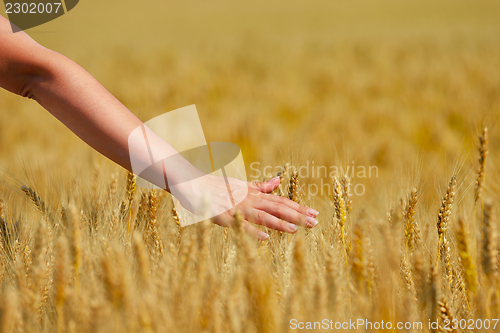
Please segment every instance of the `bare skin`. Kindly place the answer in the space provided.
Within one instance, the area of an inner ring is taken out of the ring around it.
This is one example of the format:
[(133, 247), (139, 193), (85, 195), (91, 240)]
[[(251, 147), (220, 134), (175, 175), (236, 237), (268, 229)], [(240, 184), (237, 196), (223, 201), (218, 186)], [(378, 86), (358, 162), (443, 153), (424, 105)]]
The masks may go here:
[[(128, 145), (128, 139), (131, 132), (143, 123), (86, 71), (76, 63), (64, 56), (40, 45), (23, 32), (13, 34), (8, 20), (0, 16), (0, 87), (19, 95), (35, 100), (85, 142), (97, 151), (126, 169), (132, 171)], [(262, 240), (268, 239), (268, 235), (253, 226), (250, 222), (285, 232), (293, 233), (297, 231), (297, 226), (314, 227), (317, 223), (317, 211), (284, 198), (269, 194), (279, 186), (279, 178), (265, 182), (240, 182), (232, 179), (235, 188), (246, 186), (249, 193), (242, 202), (232, 209), (215, 217), (212, 222), (225, 227), (233, 226), (235, 210), (240, 211), (245, 220), (243, 227), (249, 233)], [(222, 195), (227, 194), (227, 188), (219, 186), (221, 182), (209, 177), (193, 191), (196, 193), (204, 191)], [(166, 177), (176, 178), (180, 171), (167, 166), (166, 170), (159, 170)], [(177, 153), (166, 141), (157, 143), (172, 155)], [(185, 192), (185, 197), (178, 199), (188, 205), (193, 190)]]

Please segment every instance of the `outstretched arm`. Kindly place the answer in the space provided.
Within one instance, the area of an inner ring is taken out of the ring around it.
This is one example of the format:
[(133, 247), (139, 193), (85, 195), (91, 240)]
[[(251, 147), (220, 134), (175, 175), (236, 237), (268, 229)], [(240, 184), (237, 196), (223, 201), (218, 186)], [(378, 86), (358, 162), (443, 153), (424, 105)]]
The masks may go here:
[(10, 29), (10, 22), (4, 18), (0, 16), (0, 86), (12, 92), (35, 100), (84, 141), (105, 156), (127, 169), (131, 170), (128, 148), (128, 136), (134, 128), (139, 126), (143, 123), (87, 72), (76, 63), (64, 56), (40, 45), (23, 32), (15, 33), (7, 33)]
[[(103, 86), (81, 67), (71, 60), (64, 56), (41, 46), (23, 32), (11, 34), (9, 21), (0, 16), (0, 86), (12, 92), (35, 100), (90, 146), (113, 161), (132, 172), (128, 143), (130, 133), (136, 128), (143, 125), (141, 121), (111, 94)], [(248, 183), (248, 196), (236, 209), (241, 210), (246, 220), (286, 232), (296, 232), (297, 225), (312, 227), (316, 225), (317, 212), (287, 199), (268, 194), (278, 186), (280, 181), (274, 180), (264, 183)], [(228, 226), (232, 224), (234, 209), (216, 217), (215, 222), (221, 225)], [(178, 154), (168, 143), (158, 138), (154, 144), (156, 149), (168, 152), (168, 156)], [(166, 166), (167, 170), (157, 170), (165, 177), (176, 178), (180, 171), (174, 166)], [(209, 183), (202, 184), (198, 190), (207, 192), (205, 188), (210, 188), (213, 196), (218, 197), (217, 192), (226, 190)], [(268, 236), (260, 232), (246, 222), (243, 227), (263, 240)], [(147, 151), (138, 153), (137, 159), (143, 154), (145, 159), (149, 157)], [(189, 195), (183, 201), (190, 201)]]

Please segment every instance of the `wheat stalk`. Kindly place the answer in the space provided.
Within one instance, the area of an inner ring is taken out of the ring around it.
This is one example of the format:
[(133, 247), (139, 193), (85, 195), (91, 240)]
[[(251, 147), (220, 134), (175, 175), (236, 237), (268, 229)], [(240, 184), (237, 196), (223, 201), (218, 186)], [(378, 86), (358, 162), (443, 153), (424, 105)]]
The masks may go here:
[(468, 228), (467, 224), (463, 218), (458, 218), (458, 229), (456, 233), (457, 245), (462, 267), (465, 273), (465, 279), (468, 289), (473, 293), (475, 293), (477, 285), (477, 279), (476, 268), (471, 252), (470, 245), (468, 237)]
[(298, 174), (297, 170), (294, 170), (291, 175), (288, 190), (288, 198), (293, 201), (298, 202)]
[(336, 263), (334, 257), (333, 250), (327, 250), (325, 259), (326, 263), (326, 273), (325, 277), (327, 281), (328, 299), (328, 304), (329, 312), (332, 313), (336, 308), (338, 302), (337, 285), (337, 274)]
[(129, 236), (133, 228), (131, 220), (132, 220), (132, 204), (136, 190), (136, 177), (132, 172), (128, 172), (127, 174), (126, 185), (126, 191), (128, 203), (127, 204), (127, 211), (128, 209), (127, 218), (127, 232)]
[(437, 261), (440, 257), (446, 268), (447, 273), (447, 277), (449, 281), (452, 279), (451, 274), (450, 251), (449, 242), (447, 238), (447, 231), (452, 208), (454, 199), (456, 183), (456, 175), (453, 175), (450, 181), (445, 195), (443, 199), (440, 207), (438, 213), (438, 218), (437, 227), (439, 240), (438, 247), (438, 251), (439, 255)]
[(488, 144), (488, 132), (487, 127), (484, 127), (482, 134), (479, 138), (479, 151), (478, 168), (474, 192), (474, 203), (477, 203), (480, 197), (482, 198), (484, 194), (485, 172), (486, 162), (486, 158), (488, 154), (487, 146)]
[(65, 332), (64, 304), (67, 297), (68, 282), (68, 278), (66, 269), (67, 265), (67, 261), (68, 245), (66, 237), (61, 236), (57, 244), (57, 253), (55, 273), (55, 282), (56, 288), (55, 297), (57, 320), (57, 333)]
[[(0, 200), (0, 251), (7, 254), (8, 257), (11, 258), (13, 257), (12, 248), (12, 236), (10, 232), (9, 228), (5, 219), (5, 213), (4, 204), (2, 200)], [(3, 266), (3, 260), (0, 260), (2, 264)]]
[[(443, 297), (438, 303), (439, 312), (441, 320), (441, 325), (439, 325), (439, 328), (440, 332), (456, 332), (456, 330), (452, 328), (454, 326), (453, 322), (453, 318), (451, 314), (450, 309), (447, 302)], [(444, 327), (446, 326), (447, 328)]]
[(349, 283), (349, 272), (347, 252), (345, 232), (346, 213), (344, 199), (342, 192), (342, 188), (337, 178), (335, 176), (333, 179), (333, 199), (335, 210), (335, 216), (337, 220), (340, 227), (341, 232), (342, 244), (344, 254), (345, 262), (347, 283)]
[(141, 229), (141, 232), (144, 226), (143, 223), (147, 215), (148, 210), (149, 196), (146, 192), (143, 192), (139, 201), (139, 205), (137, 214), (136, 214), (134, 230), (138, 230)]
[(74, 256), (73, 263), (74, 275), (75, 293), (78, 294), (80, 290), (80, 271), (82, 263), (82, 240), (81, 227), (80, 225), (81, 219), (80, 215), (74, 205), (69, 206), (72, 225), (72, 245)]
[(144, 244), (143, 239), (140, 233), (135, 232), (132, 239), (133, 243), (134, 254), (138, 265), (138, 272), (143, 286), (145, 287), (149, 286), (150, 276), (150, 267), (149, 260), (146, 249)]
[(411, 270), (407, 261), (404, 254), (401, 255), (400, 270), (401, 276), (404, 283), (408, 291), (413, 296), (411, 297), (416, 298), (416, 291), (414, 281)]
[(491, 202), (485, 202), (483, 216), (483, 222), (482, 237), (483, 241), (482, 254), (482, 260), (483, 268), (484, 272), (488, 278), (493, 282), (496, 278), (498, 273), (497, 250), (497, 244), (498, 238), (496, 225), (494, 219), (495, 218), (493, 206)]
[(413, 188), (410, 193), (404, 210), (403, 219), (405, 226), (405, 245), (406, 255), (408, 255), (408, 252), (412, 252), (414, 246), (416, 235), (415, 228), (416, 230), (415, 214), (415, 210), (418, 200), (418, 193), (416, 188)]
[(22, 186), (21, 189), (30, 200), (32, 201), (42, 214), (46, 213), (46, 206), (44, 202), (32, 188), (26, 186)]
[(155, 190), (151, 190), (149, 194), (148, 211), (148, 217), (146, 230), (152, 242), (152, 248), (151, 246), (153, 257), (153, 261), (157, 258), (164, 253), (164, 248), (163, 243), (159, 235), (157, 223), (157, 214), (158, 202), (156, 192)]
[(364, 246), (364, 239), (362, 230), (360, 225), (356, 224), (354, 228), (353, 237), (354, 248), (352, 254), (351, 252), (352, 261), (351, 265), (352, 269), (351, 268), (353, 279), (355, 280), (359, 290), (364, 294), (364, 284), (366, 277), (365, 267)]
[(351, 198), (352, 194), (350, 192), (351, 181), (350, 178), (346, 175), (344, 175), (341, 179), (341, 183), (346, 212), (350, 214), (352, 210), (352, 202)]

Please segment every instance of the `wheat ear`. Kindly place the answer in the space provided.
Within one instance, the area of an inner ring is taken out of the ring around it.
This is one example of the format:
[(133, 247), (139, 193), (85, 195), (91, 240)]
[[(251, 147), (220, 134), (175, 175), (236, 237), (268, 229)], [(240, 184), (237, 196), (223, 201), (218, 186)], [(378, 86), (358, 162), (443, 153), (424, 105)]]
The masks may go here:
[(336, 177), (334, 177), (333, 182), (333, 199), (335, 210), (335, 216), (337, 220), (340, 227), (342, 240), (343, 249), (345, 260), (346, 273), (347, 283), (349, 283), (349, 271), (347, 253), (345, 232), (346, 212), (343, 194), (342, 193), (342, 189), (341, 185)]
[(346, 175), (344, 175), (341, 180), (341, 183), (346, 211), (349, 215), (352, 210), (352, 201), (351, 199), (352, 195), (350, 191), (351, 182), (350, 178)]
[(415, 210), (418, 200), (418, 193), (416, 188), (413, 188), (408, 196), (408, 200), (405, 206), (403, 219), (405, 224), (405, 235), (406, 255), (413, 250), (415, 238)]
[(483, 240), (482, 255), (483, 269), (487, 277), (491, 280), (495, 280), (497, 275), (498, 270), (497, 257), (497, 244), (498, 238), (495, 221), (494, 220), (494, 212), (492, 204), (490, 202), (486, 202), (484, 206), (483, 219)]
[(68, 243), (66, 237), (61, 236), (57, 244), (57, 256), (55, 272), (55, 282), (56, 288), (55, 297), (57, 320), (57, 332), (61, 333), (65, 331), (64, 304), (67, 296), (68, 282), (68, 275), (66, 269), (67, 263), (68, 247)]
[(360, 224), (356, 224), (354, 228), (353, 237), (354, 248), (351, 256), (352, 260), (352, 274), (361, 293), (364, 293), (364, 284), (366, 276), (365, 269), (364, 244), (364, 238), (362, 230)]
[(476, 267), (472, 256), (471, 251), (470, 245), (468, 237), (468, 226), (464, 219), (460, 217), (458, 220), (458, 229), (456, 233), (457, 244), (459, 255), (463, 269), (465, 273), (465, 279), (468, 289), (473, 293), (475, 293), (477, 285), (477, 278)]
[(32, 201), (42, 214), (47, 212), (46, 211), (46, 206), (44, 202), (32, 188), (26, 186), (22, 186), (21, 188), (22, 190), (28, 198)]
[[(451, 314), (450, 309), (447, 302), (443, 297), (438, 303), (438, 307), (441, 320), (443, 325), (439, 325), (439, 331), (442, 332), (456, 332), (456, 330), (452, 328), (450, 328), (454, 326), (450, 324), (453, 322), (453, 318)], [(444, 328), (447, 327), (449, 328)]]
[(477, 202), (481, 196), (482, 199), (484, 192), (485, 176), (486, 158), (488, 154), (487, 146), (488, 142), (488, 131), (486, 126), (483, 130), (482, 134), (479, 138), (479, 146), (478, 151), (479, 149), (478, 169), (477, 174), (475, 185), (475, 190), (474, 203), (478, 203)]
[(149, 285), (149, 281), (150, 269), (149, 260), (146, 249), (144, 244), (142, 234), (135, 232), (132, 239), (133, 243), (134, 256), (135, 256), (138, 266), (138, 274), (142, 283), (143, 287), (147, 287)]
[(293, 201), (296, 202), (298, 202), (298, 174), (297, 170), (294, 170), (291, 175), (288, 190), (288, 198)]
[(152, 247), (154, 258), (156, 258), (164, 253), (164, 249), (163, 244), (160, 237), (157, 224), (157, 213), (158, 201), (156, 191), (152, 190), (149, 195), (148, 212), (148, 218), (147, 231), (152, 241)]
[(81, 218), (79, 213), (74, 205), (70, 205), (69, 209), (71, 218), (72, 226), (72, 245), (74, 256), (73, 263), (74, 273), (74, 277), (75, 293), (78, 294), (80, 287), (80, 272), (82, 261), (82, 245), (81, 240), (82, 236), (81, 231)]
[(439, 254), (437, 260), (438, 264), (440, 258), (445, 266), (446, 278), (448, 282), (448, 286), (450, 291), (451, 291), (453, 284), (453, 272), (451, 264), (451, 251), (447, 234), (448, 227), (455, 194), (456, 180), (455, 174), (451, 179), (449, 183), (447, 191), (442, 201), (441, 207), (438, 212), (438, 220), (437, 225), (439, 240), (438, 252)]
[(454, 175), (450, 180), (446, 193), (443, 199), (440, 207), (438, 213), (438, 218), (437, 227), (439, 239), (439, 251), (441, 255), (446, 254), (441, 252), (443, 243), (447, 244), (447, 239), (446, 239), (449, 220), (454, 199), (456, 183), (456, 176)]
[(128, 203), (127, 208), (128, 212), (127, 217), (127, 232), (129, 236), (133, 228), (131, 220), (132, 216), (132, 204), (136, 190), (136, 177), (132, 172), (128, 172), (127, 176), (126, 185), (126, 190)]

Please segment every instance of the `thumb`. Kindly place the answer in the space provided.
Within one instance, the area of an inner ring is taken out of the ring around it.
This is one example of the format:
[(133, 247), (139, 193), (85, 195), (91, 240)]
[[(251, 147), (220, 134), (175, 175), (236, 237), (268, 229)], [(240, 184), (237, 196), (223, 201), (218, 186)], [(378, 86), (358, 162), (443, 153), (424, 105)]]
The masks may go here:
[(250, 183), (254, 186), (253, 187), (260, 191), (264, 193), (270, 193), (276, 189), (280, 184), (280, 177), (276, 177), (268, 181), (262, 182), (256, 182)]

